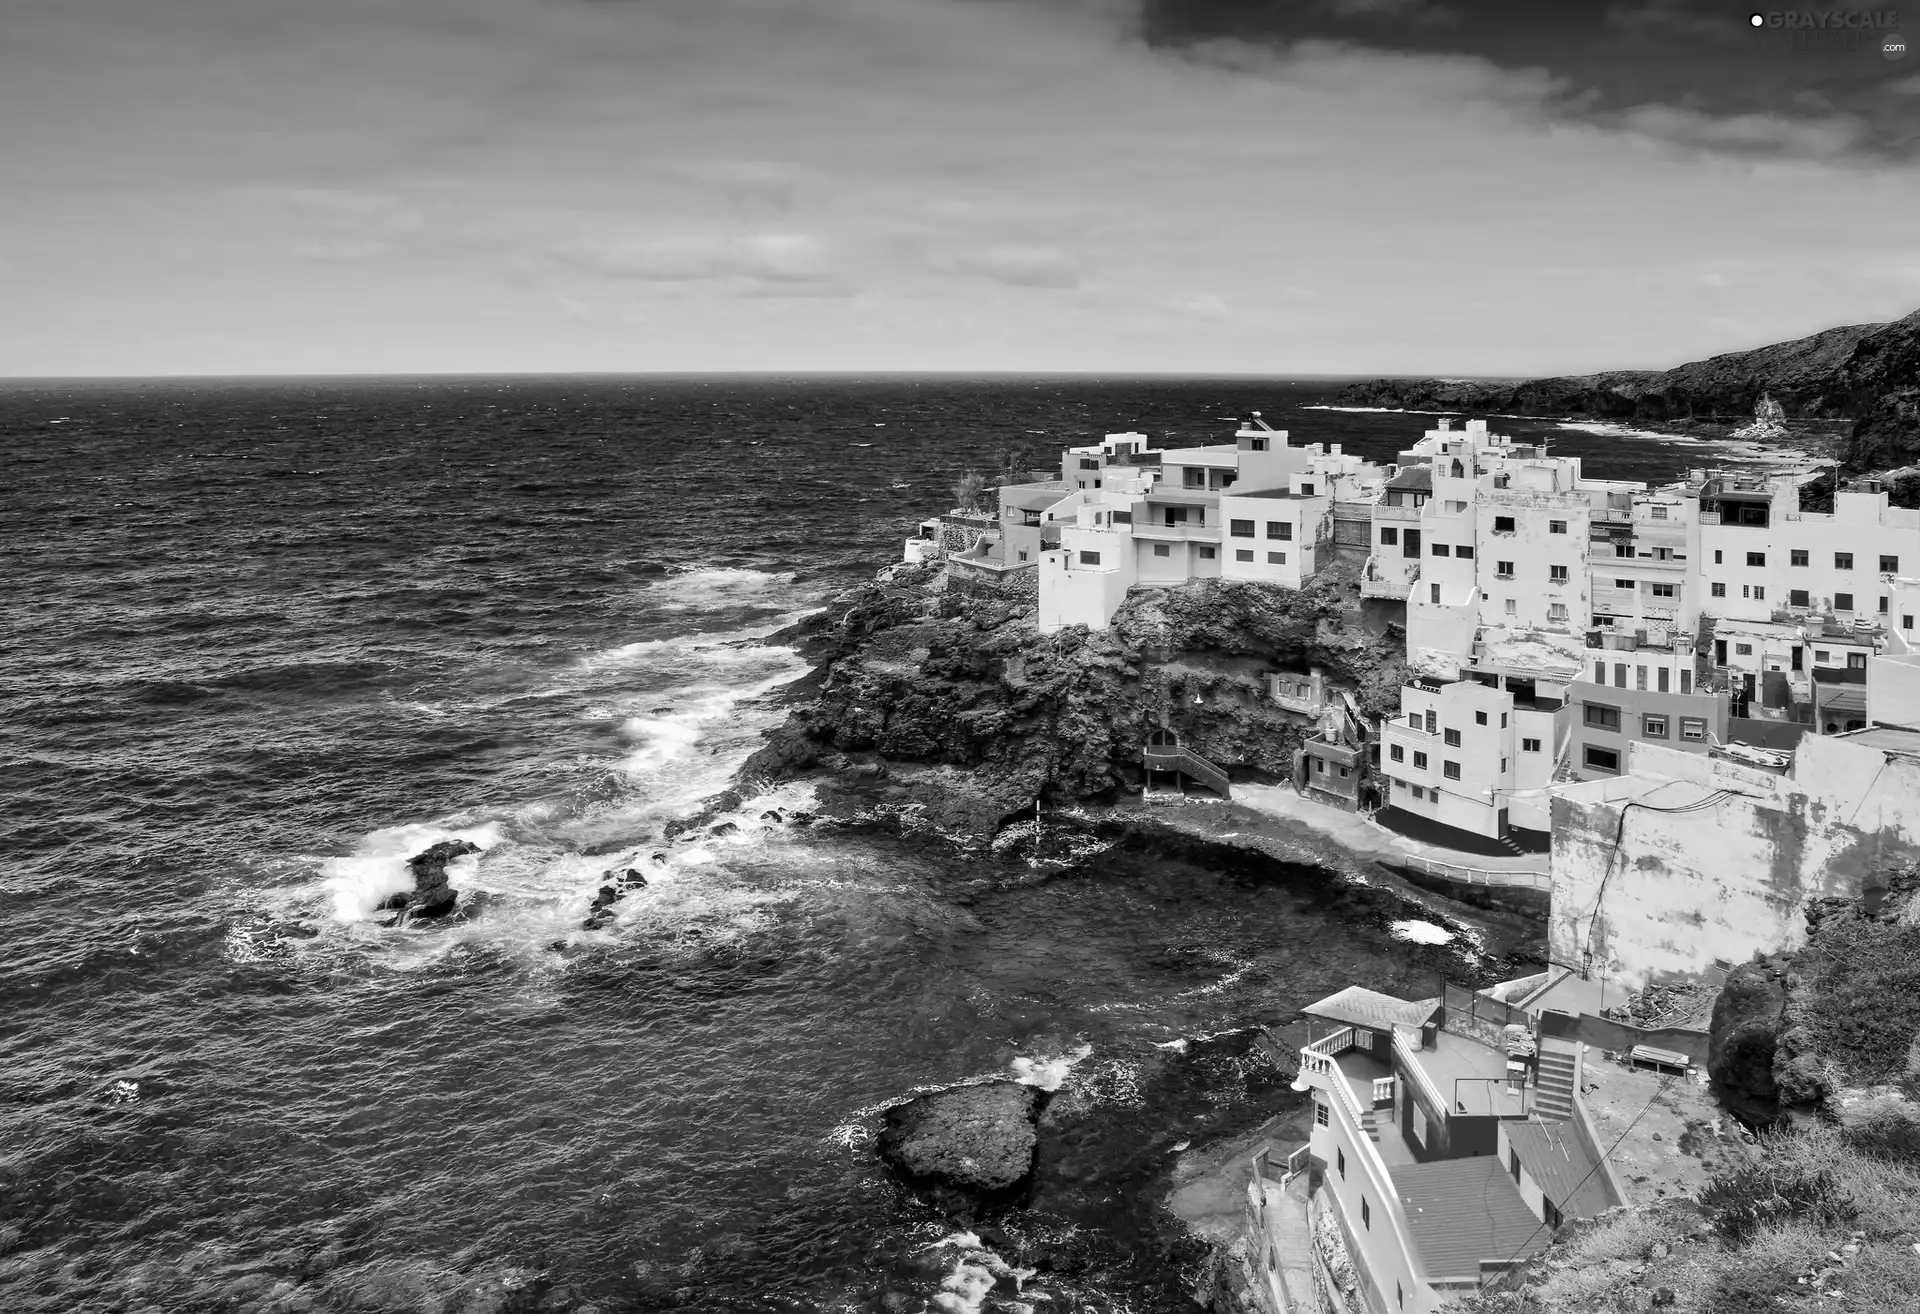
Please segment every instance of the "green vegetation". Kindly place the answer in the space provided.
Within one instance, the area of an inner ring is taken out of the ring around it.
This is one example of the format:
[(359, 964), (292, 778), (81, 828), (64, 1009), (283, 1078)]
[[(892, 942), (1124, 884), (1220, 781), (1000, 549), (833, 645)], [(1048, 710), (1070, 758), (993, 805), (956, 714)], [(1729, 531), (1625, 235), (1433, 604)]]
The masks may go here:
[(1906, 1070), (1910, 1045), (1920, 1030), (1920, 927), (1870, 919), (1850, 909), (1822, 921), (1798, 968), (1805, 988), (1790, 1011), (1791, 1029), (1785, 1038), (1793, 1051), (1839, 1067), (1852, 1085), (1897, 1081)]

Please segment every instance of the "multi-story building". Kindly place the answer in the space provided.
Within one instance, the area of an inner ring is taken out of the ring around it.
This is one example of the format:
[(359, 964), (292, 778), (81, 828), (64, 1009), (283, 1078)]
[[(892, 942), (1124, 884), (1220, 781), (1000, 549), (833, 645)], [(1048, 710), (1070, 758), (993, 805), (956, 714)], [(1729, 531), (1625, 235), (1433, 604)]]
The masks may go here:
[(1690, 646), (1642, 644), (1636, 634), (1597, 629), (1589, 638), (1582, 677), (1571, 684), (1569, 694), (1577, 714), (1571, 725), (1576, 746), (1570, 756), (1570, 772), (1580, 781), (1623, 772), (1632, 743), (1654, 743), (1700, 754), (1729, 741), (1728, 693), (1695, 687), (1695, 656)]

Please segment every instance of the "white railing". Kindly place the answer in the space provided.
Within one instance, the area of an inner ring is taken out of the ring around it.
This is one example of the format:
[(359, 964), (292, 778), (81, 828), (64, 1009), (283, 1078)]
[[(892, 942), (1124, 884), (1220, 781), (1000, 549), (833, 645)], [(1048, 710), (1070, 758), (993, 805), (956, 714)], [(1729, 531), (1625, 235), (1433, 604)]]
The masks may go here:
[(1464, 883), (1491, 886), (1515, 886), (1540, 890), (1549, 890), (1553, 887), (1549, 872), (1536, 870), (1495, 870), (1474, 868), (1441, 862), (1415, 855), (1409, 855), (1397, 861), (1408, 867)]
[(1351, 1119), (1356, 1128), (1361, 1127), (1364, 1113), (1345, 1076), (1339, 1069), (1335, 1056), (1355, 1046), (1355, 1032), (1353, 1027), (1345, 1027), (1301, 1048), (1300, 1069), (1303, 1075), (1311, 1073), (1323, 1078)]
[(1372, 1083), (1371, 1100), (1375, 1106), (1391, 1102), (1393, 1098), (1394, 1077), (1388, 1076), (1374, 1079)]

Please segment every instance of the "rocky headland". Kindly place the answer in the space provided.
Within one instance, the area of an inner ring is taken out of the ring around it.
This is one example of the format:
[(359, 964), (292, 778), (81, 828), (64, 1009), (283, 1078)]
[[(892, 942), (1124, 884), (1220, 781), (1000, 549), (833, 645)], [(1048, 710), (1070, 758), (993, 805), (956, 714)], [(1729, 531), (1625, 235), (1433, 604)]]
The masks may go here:
[(741, 769), (742, 784), (810, 779), (829, 814), (847, 815), (879, 808), (907, 811), (962, 842), (985, 842), (1005, 824), (1046, 807), (1114, 800), (1142, 786), (1141, 748), (1156, 729), (1172, 730), (1181, 744), (1234, 775), (1272, 780), (1289, 776), (1293, 751), (1314, 728), (1304, 716), (1283, 710), (1266, 695), (1265, 671), (1322, 667), (1330, 681), (1349, 687), (1368, 716), (1394, 710), (1405, 672), (1403, 631), (1357, 598), (1352, 567), (1340, 562), (1298, 593), (1215, 579), (1171, 590), (1135, 590), (1106, 632), (1038, 633), (1032, 605), (946, 590), (939, 565), (895, 567), (779, 637), (815, 660), (815, 673), (791, 687), (789, 719)]
[(1832, 447), (1847, 474), (1884, 470), (1920, 462), (1920, 310), (1892, 323), (1838, 327), (1795, 340), (1717, 356), (1661, 371), (1624, 370), (1526, 380), (1383, 378), (1353, 384), (1340, 394), (1344, 404), (1414, 410), (1557, 416), (1657, 426), (1706, 436), (1725, 437), (1750, 421), (1763, 393), (1784, 409), (1783, 442), (1798, 447)]

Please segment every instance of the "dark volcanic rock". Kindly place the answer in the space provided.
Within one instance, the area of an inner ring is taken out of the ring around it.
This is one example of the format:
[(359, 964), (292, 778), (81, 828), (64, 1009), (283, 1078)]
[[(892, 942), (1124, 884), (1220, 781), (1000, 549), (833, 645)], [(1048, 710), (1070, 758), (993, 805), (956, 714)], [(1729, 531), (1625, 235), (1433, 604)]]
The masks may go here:
[(1758, 1127), (1773, 1124), (1780, 1116), (1780, 1093), (1774, 1068), (1788, 995), (1779, 967), (1765, 962), (1747, 962), (1733, 969), (1716, 1000), (1709, 1028), (1708, 1073), (1725, 1106), (1745, 1123)]
[(998, 1081), (950, 1089), (917, 1098), (888, 1110), (878, 1144), (879, 1154), (912, 1182), (954, 1188), (978, 1197), (1002, 1196), (1023, 1184), (1033, 1168), (1037, 1139), (1035, 1126), (1042, 1099), (1036, 1088), (1013, 1081)]
[(452, 911), (457, 900), (457, 892), (450, 884), (446, 869), (450, 862), (462, 856), (483, 851), (478, 846), (468, 841), (449, 840), (439, 842), (408, 861), (415, 889), (393, 895), (380, 905), (382, 910), (399, 910), (405, 919), (442, 916)]
[(1664, 371), (1617, 371), (1521, 381), (1390, 378), (1352, 384), (1340, 394), (1345, 403), (1413, 410), (1568, 416), (1658, 424), (1704, 421), (1746, 422), (1763, 392), (1772, 397), (1792, 420), (1852, 419), (1856, 422), (1843, 452), (1843, 469), (1853, 474), (1903, 465), (1920, 459), (1920, 311), (1890, 324), (1844, 326), (1798, 339), (1684, 364)]
[(613, 907), (630, 891), (646, 887), (648, 883), (643, 874), (636, 869), (629, 868), (622, 871), (605, 873), (611, 880), (599, 888), (591, 904), (587, 918), (583, 922), (584, 929), (597, 929), (611, 921), (614, 916)]

